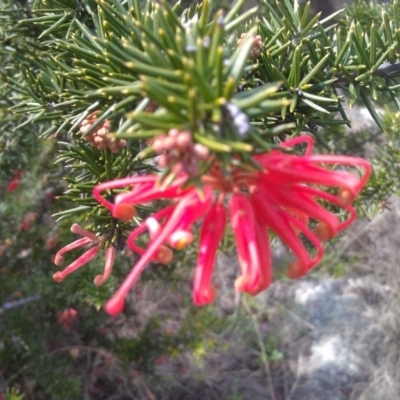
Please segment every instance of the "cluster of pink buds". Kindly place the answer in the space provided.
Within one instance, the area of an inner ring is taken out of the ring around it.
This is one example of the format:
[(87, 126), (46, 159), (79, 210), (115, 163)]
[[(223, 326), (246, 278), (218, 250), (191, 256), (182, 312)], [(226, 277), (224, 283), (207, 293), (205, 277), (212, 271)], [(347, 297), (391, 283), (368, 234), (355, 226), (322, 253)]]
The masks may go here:
[(96, 122), (99, 111), (95, 111), (89, 115), (82, 122), (80, 128), (80, 132), (83, 136), (84, 140), (99, 150), (104, 150), (108, 148), (112, 153), (117, 153), (120, 148), (126, 147), (127, 143), (124, 139), (118, 139), (114, 137), (109, 134), (110, 126), (110, 122), (106, 120), (102, 125), (89, 134), (85, 135), (92, 125)]
[[(260, 35), (256, 35), (253, 40), (253, 44), (250, 53), (251, 58), (255, 58), (259, 57), (260, 54), (264, 47), (264, 44), (261, 36)], [(237, 46), (238, 46), (246, 39), (247, 35), (247, 33), (242, 33), (237, 41)]]
[(167, 135), (158, 135), (154, 140), (152, 144), (153, 150), (159, 155), (157, 161), (158, 165), (162, 168), (169, 167), (173, 173), (177, 174), (181, 173), (185, 173), (191, 176), (196, 176), (199, 172), (199, 161), (206, 161), (209, 157), (209, 149), (201, 144), (197, 143), (193, 143), (192, 134), (188, 131), (181, 131), (177, 129), (170, 129)]
[[(103, 245), (103, 241), (93, 233), (84, 229), (75, 223), (71, 227), (71, 232), (81, 235), (83, 237), (67, 245), (57, 252), (54, 259), (54, 263), (58, 266), (61, 266), (64, 262), (64, 254), (73, 250), (87, 246), (91, 246), (88, 250), (69, 265), (64, 270), (56, 272), (53, 276), (53, 279), (59, 283), (63, 281), (65, 277), (88, 263), (97, 256)], [(97, 275), (94, 280), (95, 285), (98, 286), (102, 285), (108, 278), (111, 274), (115, 258), (115, 247), (111, 245), (106, 249), (105, 266), (103, 275)]]
[[(227, 171), (216, 161), (199, 183), (188, 184), (189, 174), (182, 172), (173, 181), (163, 182), (153, 174), (129, 177), (100, 184), (94, 188), (93, 195), (104, 206), (109, 209), (113, 217), (128, 220), (134, 216), (136, 206), (158, 200), (171, 200), (170, 204), (152, 215), (133, 231), (128, 238), (128, 246), (141, 256), (113, 297), (106, 303), (106, 311), (112, 315), (123, 311), (125, 298), (148, 264), (153, 261), (168, 262), (172, 260), (174, 250), (182, 249), (193, 241), (193, 231), (198, 221), (202, 220), (197, 262), (194, 275), (193, 299), (196, 304), (203, 305), (212, 302), (216, 296), (216, 289), (211, 285), (216, 254), (229, 221), (236, 241), (240, 272), (235, 282), (236, 290), (255, 295), (268, 287), (272, 279), (272, 270), (269, 239), (271, 233), (279, 236), (293, 254), (295, 260), (288, 266), (288, 276), (293, 279), (304, 275), (320, 261), (323, 254), (322, 242), (331, 239), (355, 220), (356, 213), (352, 203), (366, 183), (371, 172), (370, 164), (362, 158), (336, 155), (312, 155), (313, 139), (307, 135), (281, 143), (282, 148), (253, 156), (253, 162), (260, 167), (252, 169), (233, 166)], [(292, 154), (287, 151), (301, 143), (306, 143), (307, 147), (303, 155)], [(136, 238), (147, 232), (150, 239), (146, 248), (138, 247)], [(128, 190), (113, 197), (113, 202), (103, 193), (116, 188)], [(314, 251), (305, 246), (302, 237), (314, 246)], [(335, 207), (326, 209), (328, 203)], [(332, 208), (340, 211), (337, 215)]]

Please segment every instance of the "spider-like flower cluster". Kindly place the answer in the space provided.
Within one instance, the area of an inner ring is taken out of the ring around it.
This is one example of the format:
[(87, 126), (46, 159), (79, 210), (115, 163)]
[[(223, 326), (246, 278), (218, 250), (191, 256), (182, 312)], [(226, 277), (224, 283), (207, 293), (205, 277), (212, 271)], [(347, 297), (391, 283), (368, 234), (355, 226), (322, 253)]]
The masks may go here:
[[(174, 180), (161, 181), (155, 174), (134, 176), (99, 184), (94, 188), (93, 195), (104, 206), (109, 209), (113, 217), (127, 221), (134, 216), (136, 206), (159, 200), (170, 200), (169, 205), (153, 214), (131, 232), (127, 241), (128, 246), (141, 256), (120, 287), (106, 305), (106, 311), (110, 314), (116, 314), (122, 311), (125, 298), (150, 261), (169, 263), (172, 259), (174, 250), (179, 250), (193, 242), (193, 232), (199, 220), (201, 225), (197, 261), (194, 274), (193, 301), (199, 305), (209, 304), (216, 298), (216, 288), (211, 284), (216, 254), (229, 224), (236, 242), (240, 273), (235, 282), (236, 290), (255, 295), (266, 289), (272, 281), (272, 265), (269, 242), (271, 233), (279, 236), (293, 254), (294, 260), (289, 264), (287, 273), (290, 278), (300, 277), (316, 266), (323, 256), (323, 242), (334, 237), (356, 219), (356, 211), (351, 205), (366, 183), (371, 172), (370, 164), (361, 158), (326, 154), (312, 154), (313, 142), (311, 137), (303, 136), (281, 143), (282, 149), (255, 155), (251, 158), (258, 168), (234, 166), (229, 171), (216, 160), (211, 168), (194, 183), (188, 184), (190, 177), (186, 172), (176, 175)], [(303, 143), (308, 145), (304, 155), (291, 154), (287, 150)], [(136, 242), (139, 237), (146, 236), (147, 231), (149, 239), (146, 247), (140, 247)], [(127, 188), (110, 199), (108, 190)], [(313, 246), (314, 251), (304, 244), (303, 237)]]
[[(122, 312), (127, 294), (150, 262), (171, 263), (175, 250), (180, 250), (194, 242), (194, 230), (200, 225), (198, 255), (194, 273), (193, 298), (196, 305), (210, 304), (217, 296), (216, 287), (212, 284), (213, 272), (217, 251), (229, 225), (235, 239), (240, 272), (235, 282), (235, 290), (255, 295), (269, 287), (273, 277), (273, 269), (270, 251), (270, 234), (278, 236), (293, 254), (293, 261), (288, 265), (287, 274), (290, 278), (297, 278), (306, 274), (319, 263), (324, 253), (323, 242), (333, 238), (356, 219), (356, 211), (352, 204), (365, 185), (371, 173), (371, 166), (366, 160), (356, 157), (325, 154), (312, 154), (314, 140), (308, 136), (297, 137), (281, 143), (281, 148), (252, 156), (252, 165), (245, 166), (238, 164), (226, 165), (209, 156), (208, 150), (194, 144), (189, 132), (171, 129), (167, 135), (157, 137), (153, 144), (154, 150), (164, 156), (162, 165), (171, 170), (178, 165), (179, 169), (170, 175), (173, 179), (161, 179), (157, 174), (138, 175), (101, 183), (94, 188), (93, 195), (99, 203), (109, 210), (113, 218), (129, 221), (135, 216), (136, 207), (159, 200), (168, 200), (167, 205), (154, 213), (133, 229), (127, 240), (128, 247), (141, 256), (115, 294), (106, 304), (106, 311), (112, 315)], [(58, 282), (94, 258), (103, 246), (104, 240), (74, 224), (71, 229), (74, 233), (81, 234), (82, 238), (66, 246), (57, 253), (54, 261), (59, 267), (63, 262), (63, 253), (89, 245), (90, 249), (62, 271), (56, 272), (52, 277)], [(101, 285), (110, 275), (115, 251), (112, 245), (107, 250), (104, 274), (95, 278), (95, 285)], [(205, 174), (193, 179), (193, 173), (198, 171), (193, 161), (206, 160), (212, 164)], [(301, 144), (307, 144), (303, 155), (294, 154), (290, 150)], [(137, 243), (140, 238), (145, 238), (146, 245), (142, 247)], [(110, 192), (116, 189), (118, 193), (110, 196)]]
[(120, 148), (126, 147), (127, 143), (124, 139), (118, 139), (109, 134), (110, 126), (110, 122), (106, 120), (99, 127), (89, 134), (85, 135), (91, 126), (97, 121), (98, 110), (89, 115), (82, 122), (79, 130), (82, 135), (84, 140), (99, 150), (104, 150), (108, 148), (112, 153), (117, 153)]
[[(261, 53), (264, 47), (264, 44), (261, 36), (260, 35), (256, 35), (253, 40), (253, 44), (250, 53), (251, 58), (257, 58)], [(246, 39), (247, 35), (247, 33), (242, 33), (237, 41), (237, 46), (238, 46)]]
[(188, 131), (181, 131), (177, 129), (170, 129), (167, 135), (158, 135), (154, 140), (152, 144), (153, 150), (158, 154), (157, 163), (162, 168), (169, 167), (173, 173), (178, 174), (183, 172), (191, 176), (196, 176), (199, 172), (199, 161), (204, 161), (208, 159), (209, 155), (209, 149), (200, 143), (193, 143), (192, 134)]

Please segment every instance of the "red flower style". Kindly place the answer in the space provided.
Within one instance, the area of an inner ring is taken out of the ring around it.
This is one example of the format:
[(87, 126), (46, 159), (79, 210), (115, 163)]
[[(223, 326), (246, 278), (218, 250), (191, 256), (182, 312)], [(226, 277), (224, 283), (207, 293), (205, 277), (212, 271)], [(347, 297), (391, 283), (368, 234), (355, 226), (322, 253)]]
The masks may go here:
[[(61, 266), (64, 261), (64, 254), (71, 251), (88, 245), (92, 245), (92, 247), (74, 261), (63, 270), (53, 274), (53, 278), (56, 282), (60, 283), (70, 274), (88, 263), (98, 255), (102, 247), (102, 240), (93, 233), (84, 229), (75, 223), (71, 227), (71, 231), (82, 236), (83, 237), (67, 245), (58, 251), (55, 256), (54, 262), (57, 266)], [(94, 280), (95, 286), (100, 286), (108, 279), (111, 274), (115, 258), (115, 248), (111, 245), (106, 250), (104, 271), (103, 275), (97, 275)]]
[[(304, 275), (320, 261), (323, 255), (322, 242), (331, 239), (355, 220), (356, 212), (351, 204), (366, 183), (371, 172), (370, 164), (362, 158), (337, 155), (312, 155), (313, 141), (311, 137), (303, 136), (282, 143), (282, 149), (253, 156), (253, 161), (260, 167), (252, 169), (236, 166), (227, 174), (216, 161), (206, 175), (201, 178), (201, 187), (187, 184), (189, 176), (183, 173), (166, 183), (154, 175), (136, 176), (103, 183), (96, 186), (93, 192), (95, 198), (112, 212), (113, 217), (129, 220), (134, 216), (136, 205), (162, 199), (171, 199), (171, 204), (149, 217), (131, 233), (128, 239), (128, 246), (141, 256), (120, 287), (106, 305), (106, 311), (113, 315), (123, 311), (125, 297), (150, 261), (169, 263), (174, 255), (171, 249), (181, 249), (193, 241), (192, 227), (196, 221), (203, 219), (200, 234), (198, 257), (194, 275), (193, 300), (198, 305), (208, 304), (215, 299), (216, 291), (211, 282), (216, 253), (226, 228), (228, 217), (236, 241), (240, 272), (235, 284), (236, 290), (255, 295), (271, 285), (272, 271), (269, 241), (269, 230), (279, 236), (296, 257), (288, 269), (288, 276), (293, 279)], [(117, 194), (113, 204), (101, 195), (105, 190), (132, 187), (129, 191)], [(307, 148), (304, 155), (291, 154), (283, 150), (306, 142)], [(146, 249), (139, 247), (134, 241), (147, 230), (150, 239)], [(345, 211), (345, 218), (340, 217), (323, 206), (327, 203)], [(299, 237), (300, 233), (316, 248), (315, 252), (308, 251)], [(363, 168), (363, 175), (343, 169), (337, 170), (332, 167)]]

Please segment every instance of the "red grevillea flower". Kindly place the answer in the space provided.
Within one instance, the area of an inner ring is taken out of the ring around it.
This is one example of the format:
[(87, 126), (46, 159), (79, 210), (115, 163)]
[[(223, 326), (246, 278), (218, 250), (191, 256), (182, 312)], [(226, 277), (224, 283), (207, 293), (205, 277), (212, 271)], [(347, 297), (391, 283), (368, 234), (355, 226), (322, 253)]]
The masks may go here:
[[(103, 205), (109, 209), (113, 217), (128, 221), (134, 216), (136, 205), (163, 199), (171, 200), (170, 204), (147, 219), (131, 233), (128, 239), (128, 246), (141, 256), (113, 297), (106, 303), (106, 311), (112, 315), (121, 312), (124, 306), (124, 299), (150, 261), (169, 263), (173, 256), (173, 249), (181, 249), (193, 241), (192, 229), (196, 221), (202, 220), (197, 263), (195, 270), (193, 297), (195, 304), (202, 305), (212, 302), (216, 296), (216, 289), (211, 285), (215, 256), (229, 220), (237, 246), (240, 274), (235, 283), (236, 290), (255, 295), (268, 287), (272, 279), (272, 271), (269, 241), (270, 231), (280, 237), (296, 258), (288, 268), (288, 277), (295, 278), (304, 275), (320, 261), (323, 254), (322, 242), (331, 239), (355, 220), (356, 212), (351, 204), (366, 183), (371, 172), (370, 164), (362, 158), (336, 155), (312, 155), (313, 141), (311, 137), (303, 136), (282, 143), (282, 149), (253, 156), (253, 161), (260, 166), (254, 169), (234, 167), (229, 171), (222, 170), (216, 161), (206, 175), (201, 178), (201, 185), (187, 185), (189, 175), (181, 173), (172, 180), (160, 182), (156, 175), (135, 176), (99, 184), (93, 191), (94, 197)], [(131, 188), (126, 192), (117, 194), (112, 204), (101, 193), (115, 188)], [(291, 154), (283, 150), (305, 142), (307, 146), (304, 155)], [(146, 248), (138, 247), (135, 239), (148, 232), (148, 244)], [(307, 249), (300, 237), (300, 233), (315, 247), (314, 251)], [(341, 211), (340, 216), (325, 208), (328, 203)], [(362, 173), (356, 172), (361, 167)]]

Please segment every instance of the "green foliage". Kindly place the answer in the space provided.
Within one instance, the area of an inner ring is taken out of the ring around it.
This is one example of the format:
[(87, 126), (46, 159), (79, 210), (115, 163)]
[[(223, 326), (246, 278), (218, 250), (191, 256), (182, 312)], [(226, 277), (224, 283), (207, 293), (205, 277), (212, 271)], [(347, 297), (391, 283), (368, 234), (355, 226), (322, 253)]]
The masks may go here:
[(187, 351), (193, 354), (194, 358), (199, 362), (209, 354), (213, 352), (218, 343), (214, 340), (211, 335), (205, 334), (207, 332), (220, 333), (232, 323), (232, 319), (228, 318), (221, 319), (213, 309), (205, 308), (196, 308), (191, 305), (191, 311), (182, 319), (179, 330), (173, 333), (163, 330), (161, 316), (157, 314), (150, 318), (141, 330), (127, 338), (116, 338), (114, 343), (115, 347), (115, 351), (119, 358), (125, 362), (134, 362), (136, 368), (145, 373), (154, 372), (155, 367), (160, 357), (178, 357), (182, 352)]
[[(117, 156), (108, 151), (100, 151), (93, 147), (89, 147), (78, 140), (78, 144), (73, 144), (66, 142), (61, 142), (62, 148), (57, 159), (58, 164), (68, 164), (73, 175), (63, 177), (68, 185), (66, 190), (63, 196), (59, 196), (59, 200), (72, 203), (77, 207), (64, 210), (55, 215), (59, 221), (75, 215), (79, 212), (84, 213), (88, 219), (93, 219), (98, 222), (94, 227), (95, 231), (102, 232), (106, 231), (118, 232), (122, 224), (108, 217), (108, 211), (101, 207), (96, 200), (92, 197), (92, 193), (94, 186), (103, 181), (121, 178), (126, 176), (131, 173), (144, 170), (150, 168), (134, 158), (138, 150), (131, 146), (121, 150)], [(109, 236), (117, 235), (117, 233), (113, 233)], [(103, 223), (104, 219), (109, 223)]]
[(66, 353), (65, 355), (61, 354), (50, 354), (42, 357), (32, 370), (35, 379), (40, 379), (41, 384), (46, 388), (46, 392), (50, 394), (53, 393), (57, 393), (57, 399), (62, 400), (66, 400), (74, 398), (79, 398), (83, 392), (83, 379), (74, 370), (73, 365), (66, 369), (66, 365), (68, 361)]
[(158, 358), (168, 353), (172, 344), (171, 339), (169, 335), (163, 335), (159, 333), (159, 322), (157, 318), (152, 318), (145, 326), (143, 330), (136, 336), (138, 337), (123, 339), (116, 339), (115, 344), (115, 351), (116, 355), (126, 362), (130, 362), (134, 361), (138, 369), (146, 373), (148, 373), (154, 369), (155, 363)]
[[(332, 23), (336, 14), (322, 21), (311, 14), (310, 3), (301, 8), (297, 2), (263, 2), (257, 15), (254, 8), (240, 15), (243, 0), (225, 14), (208, 0), (190, 9), (182, 9), (179, 4), (171, 6), (166, 2), (110, 1), (84, 0), (80, 2), (33, 2), (25, 5), (4, 3), (5, 17), (0, 23), (8, 61), (7, 77), (12, 83), (8, 91), (13, 102), (14, 118), (28, 114), (20, 129), (40, 123), (38, 134), (63, 136), (68, 132), (58, 159), (59, 165), (69, 165), (68, 188), (59, 199), (74, 204), (66, 207), (57, 215), (61, 219), (82, 215), (89, 223), (89, 227), (108, 236), (111, 242), (127, 234), (128, 226), (112, 219), (106, 210), (93, 199), (91, 191), (97, 183), (122, 177), (138, 171), (153, 168), (151, 147), (144, 148), (143, 139), (151, 138), (172, 128), (189, 129), (196, 141), (208, 147), (228, 168), (234, 154), (238, 154), (244, 164), (249, 162), (249, 154), (270, 149), (274, 144), (276, 135), (295, 135), (308, 130), (327, 148), (331, 147), (328, 137), (319, 128), (334, 130), (349, 123), (339, 90), (348, 93), (350, 106), (361, 99), (380, 128), (384, 126), (371, 101), (381, 95), (392, 98), (397, 106), (398, 55), (400, 46), (397, 40), (400, 10), (398, 1), (384, 9), (378, 18), (376, 12), (365, 13), (362, 25), (357, 19), (346, 18), (339, 26)], [(96, 110), (100, 113), (84, 135), (90, 135), (106, 121), (114, 138), (128, 138), (128, 147), (116, 154), (90, 146), (78, 132), (83, 121)], [(259, 54), (253, 52), (255, 34), (261, 34), (262, 44)], [(366, 28), (366, 18), (375, 23)], [(16, 24), (19, 35), (11, 35)], [(247, 35), (240, 41), (236, 41), (242, 32)], [(354, 12), (361, 12), (359, 1)], [(387, 195), (389, 191), (385, 190), (378, 197)]]
[(337, 244), (335, 242), (326, 256), (320, 265), (320, 269), (330, 276), (337, 278), (343, 278), (349, 271), (353, 265), (359, 261), (359, 257), (356, 255), (348, 255), (350, 254), (343, 255), (339, 253), (341, 249), (337, 248)]
[(7, 389), (6, 393), (5, 394), (5, 400), (24, 400), (25, 397), (24, 394), (20, 394), (18, 390), (16, 389), (10, 388), (12, 389)]
[[(369, 185), (369, 191), (363, 195), (367, 197), (374, 195), (378, 198), (385, 199), (392, 193), (400, 194), (399, 178), (400, 174), (400, 152), (399, 148), (400, 140), (400, 111), (395, 112), (386, 107), (383, 114), (382, 121), (385, 131), (385, 137), (381, 137), (375, 148), (376, 153), (375, 158), (374, 173)], [(375, 202), (381, 208), (386, 206), (382, 203)]]
[[(309, 3), (300, 8), (297, 1), (263, 1), (258, 11), (254, 9), (241, 13), (245, 0), (238, 1), (232, 9), (207, 0), (186, 10), (184, 3), (171, 6), (166, 1), (108, 0), (72, 0), (22, 1), (0, 0), (0, 116), (2, 123), (0, 134), (0, 258), (0, 371), (10, 387), (17, 382), (32, 381), (45, 398), (70, 399), (82, 397), (84, 383), (81, 377), (83, 361), (67, 354), (77, 344), (86, 348), (87, 359), (104, 347), (126, 365), (133, 361), (140, 371), (152, 372), (160, 356), (176, 356), (187, 350), (199, 363), (219, 346), (215, 337), (228, 329), (247, 336), (247, 340), (260, 350), (262, 362), (279, 360), (281, 356), (273, 338), (262, 340), (251, 324), (252, 317), (221, 318), (213, 309), (190, 309), (176, 333), (162, 331), (163, 316), (155, 315), (130, 337), (111, 339), (99, 333), (99, 326), (114, 325), (97, 312), (132, 265), (133, 260), (123, 255), (117, 258), (118, 267), (105, 286), (95, 287), (91, 281), (104, 267), (104, 251), (90, 264), (57, 286), (50, 280), (55, 268), (51, 261), (54, 250), (46, 247), (48, 239), (57, 239), (60, 247), (76, 238), (69, 230), (71, 222), (84, 222), (85, 227), (106, 238), (105, 246), (124, 242), (132, 224), (115, 220), (92, 196), (93, 187), (98, 183), (144, 172), (157, 172), (150, 140), (172, 128), (189, 129), (195, 141), (208, 147), (227, 169), (233, 164), (248, 165), (250, 155), (271, 149), (286, 137), (310, 131), (318, 140), (319, 151), (362, 155), (365, 142), (374, 143), (374, 174), (356, 206), (370, 216), (379, 211), (392, 193), (399, 193), (400, 156), (399, 149), (400, 115), (399, 108), (400, 4), (397, 0), (384, 7), (374, 2), (358, 1), (349, 8), (349, 12), (335, 15), (323, 21), (312, 15)], [(111, 138), (127, 138), (128, 146), (117, 153), (97, 149), (86, 142), (80, 130), (83, 122), (96, 110), (98, 118), (83, 135), (88, 136), (108, 120)], [(144, 275), (147, 280), (167, 280), (178, 287), (196, 255), (189, 252), (179, 255), (173, 266), (149, 268)], [(345, 101), (352, 105), (364, 104), (384, 134), (363, 132), (349, 134), (344, 128), (350, 123), (345, 111)], [(79, 309), (79, 327), (66, 333), (57, 321), (58, 312), (68, 307)], [(26, 171), (20, 187), (14, 193), (6, 193), (7, 184), (17, 169)], [(261, 36), (263, 45), (260, 54), (252, 53), (255, 34)], [(37, 300), (6, 310), (3, 306), (27, 298)], [(33, 213), (31, 227), (25, 230), (20, 227), (29, 213)], [(376, 104), (385, 102), (394, 105), (379, 115)], [(9, 390), (6, 400), (21, 400), (24, 396)], [(328, 269), (336, 277), (345, 272), (335, 264)], [(143, 206), (135, 224), (151, 210)], [(48, 200), (48, 191), (59, 196), (56, 204)], [(53, 212), (61, 223), (48, 222)], [(81, 254), (77, 250), (65, 261), (71, 261)], [(242, 33), (246, 34), (241, 43), (236, 42)], [(118, 191), (108, 191), (111, 199)], [(228, 235), (225, 248), (232, 244)]]
[(365, 30), (369, 30), (372, 24), (378, 26), (382, 23), (382, 14), (383, 12), (388, 14), (390, 20), (393, 16), (394, 9), (390, 2), (383, 3), (377, 0), (356, 0), (351, 2), (350, 3), (343, 14), (341, 12), (339, 22), (345, 26), (345, 30), (346, 28), (353, 20), (357, 19), (357, 21)]

